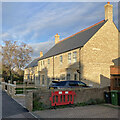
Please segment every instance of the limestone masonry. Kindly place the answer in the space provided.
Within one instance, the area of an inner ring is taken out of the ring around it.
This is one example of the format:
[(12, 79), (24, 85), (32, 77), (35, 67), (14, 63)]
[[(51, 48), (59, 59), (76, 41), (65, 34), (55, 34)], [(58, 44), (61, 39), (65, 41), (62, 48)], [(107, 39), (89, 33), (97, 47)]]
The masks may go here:
[(41, 86), (46, 87), (54, 80), (80, 80), (94, 87), (100, 87), (109, 86), (110, 84), (110, 66), (114, 64), (113, 63), (112, 60), (117, 58), (119, 57), (118, 52), (118, 38), (119, 32), (113, 21), (113, 4), (112, 6), (109, 2), (104, 6), (105, 8), (105, 20), (103, 20), (90, 27), (79, 32), (65, 39), (60, 41), (59, 35), (57, 33), (55, 36), (55, 44), (44, 56), (42, 52), (40, 52), (40, 57), (34, 60), (25, 68), (24, 73), (24, 80), (31, 82), (29, 81), (31, 81), (35, 82), (36, 86), (40, 87)]

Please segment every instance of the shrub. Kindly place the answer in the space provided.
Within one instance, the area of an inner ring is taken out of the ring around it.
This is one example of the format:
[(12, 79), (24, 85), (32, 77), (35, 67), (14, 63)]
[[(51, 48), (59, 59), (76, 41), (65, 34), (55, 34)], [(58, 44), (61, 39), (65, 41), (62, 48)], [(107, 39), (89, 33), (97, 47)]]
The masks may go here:
[(33, 111), (36, 110), (43, 110), (44, 108), (43, 103), (41, 102), (36, 101), (38, 100), (34, 100), (33, 103)]

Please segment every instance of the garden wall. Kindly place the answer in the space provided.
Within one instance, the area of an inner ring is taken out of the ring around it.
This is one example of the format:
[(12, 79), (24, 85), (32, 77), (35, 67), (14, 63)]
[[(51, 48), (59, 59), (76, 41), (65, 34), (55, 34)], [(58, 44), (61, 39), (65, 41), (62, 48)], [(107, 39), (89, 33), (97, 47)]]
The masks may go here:
[[(29, 109), (30, 110), (37, 109), (34, 107), (38, 107), (39, 105), (45, 108), (49, 108), (51, 107), (51, 103), (49, 99), (51, 96), (51, 91), (57, 91), (59, 90), (50, 90), (46, 89), (42, 90), (44, 89), (40, 89), (32, 93), (27, 92), (26, 99), (27, 106), (25, 107), (29, 106), (28, 110)], [(91, 99), (99, 99), (103, 100), (104, 98), (104, 91), (109, 91), (109, 88), (107, 87), (103, 88), (86, 88), (72, 89), (68, 89), (64, 90), (67, 91), (71, 90), (75, 91), (76, 95), (75, 100), (74, 98), (74, 103), (80, 103), (85, 102)], [(30, 100), (31, 102), (32, 100), (32, 104), (31, 104)], [(63, 90), (61, 90), (58, 91), (62, 91)], [(30, 105), (27, 104), (29, 104), (30, 102)]]

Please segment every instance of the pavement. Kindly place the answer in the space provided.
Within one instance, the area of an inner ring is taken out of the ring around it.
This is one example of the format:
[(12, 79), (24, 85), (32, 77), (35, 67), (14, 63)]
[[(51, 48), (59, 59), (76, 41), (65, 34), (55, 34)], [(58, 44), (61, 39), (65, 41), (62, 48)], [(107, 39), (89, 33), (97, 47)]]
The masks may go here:
[(20, 105), (25, 106), (25, 97), (17, 97), (13, 99), (18, 102)]
[(5, 91), (2, 91), (2, 119), (5, 118), (35, 118), (28, 110), (19, 104), (13, 99), (9, 96), (7, 94)]
[(88, 105), (90, 106), (79, 107), (69, 108), (55, 109), (49, 110), (39, 111), (35, 111), (34, 114), (36, 114), (40, 117), (38, 118), (116, 118), (120, 117), (120, 109), (114, 108), (114, 107), (99, 105)]

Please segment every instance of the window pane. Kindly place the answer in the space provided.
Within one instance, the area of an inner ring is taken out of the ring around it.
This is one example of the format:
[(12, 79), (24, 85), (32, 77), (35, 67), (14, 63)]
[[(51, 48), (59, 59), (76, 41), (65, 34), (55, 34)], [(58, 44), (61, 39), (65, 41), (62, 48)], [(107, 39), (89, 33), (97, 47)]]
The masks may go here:
[(77, 52), (73, 52), (73, 62), (77, 62)]
[(77, 74), (74, 74), (74, 80), (77, 80)]
[(44, 75), (42, 75), (42, 84), (44, 84)]
[(28, 81), (30, 77), (28, 74)]
[(48, 64), (50, 64), (50, 59), (48, 59)]
[(70, 74), (67, 74), (67, 80), (70, 80)]
[(38, 84), (40, 84), (40, 74), (38, 77)]
[(62, 56), (60, 56), (60, 63), (62, 63)]
[(50, 78), (48, 76), (47, 80), (47, 84), (48, 86), (50, 82)]
[(71, 63), (71, 53), (68, 53), (68, 63)]

